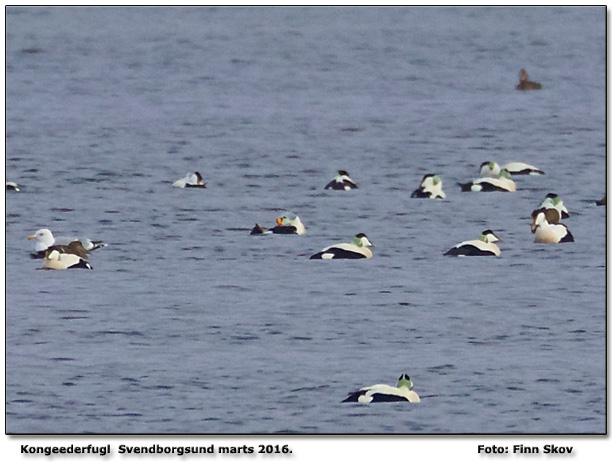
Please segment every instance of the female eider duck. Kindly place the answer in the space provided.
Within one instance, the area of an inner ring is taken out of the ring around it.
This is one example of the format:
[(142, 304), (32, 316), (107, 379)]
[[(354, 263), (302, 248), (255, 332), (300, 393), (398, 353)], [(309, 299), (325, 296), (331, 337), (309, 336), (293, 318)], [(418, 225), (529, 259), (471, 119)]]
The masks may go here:
[(596, 205), (599, 206), (606, 206), (607, 204), (607, 194), (604, 194), (603, 198), (597, 201), (596, 200)]
[(58, 270), (82, 268), (88, 269), (92, 269), (91, 265), (83, 258), (77, 255), (70, 253), (63, 253), (56, 249), (54, 249), (46, 252), (44, 259), (43, 266), (44, 269), (51, 269)]
[(358, 188), (357, 184), (350, 178), (348, 172), (344, 170), (339, 170), (336, 175), (323, 189), (344, 190), (349, 190)]
[(352, 243), (342, 243), (329, 246), (323, 249), (319, 252), (311, 256), (310, 259), (351, 259), (372, 258), (373, 255), (369, 247), (373, 247), (367, 237), (364, 233), (358, 233), (355, 237)]
[(501, 242), (501, 240), (489, 229), (482, 232), (478, 238), (479, 239), (461, 242), (451, 249), (447, 251), (444, 255), (453, 256), (499, 256), (501, 252), (498, 246), (493, 242)]
[(85, 259), (88, 253), (99, 248), (106, 246), (102, 241), (92, 241), (86, 238), (73, 238), (61, 237), (55, 238), (49, 229), (39, 229), (35, 234), (28, 236), (28, 240), (36, 240), (35, 248), (35, 252), (31, 254), (32, 258), (44, 258), (47, 250), (57, 249), (61, 253), (66, 252), (78, 255)]
[(179, 188), (206, 188), (206, 183), (204, 183), (202, 177), (200, 173), (196, 171), (195, 173), (188, 172), (187, 176), (174, 182), (172, 186)]
[(561, 224), (561, 214), (558, 209), (552, 208), (540, 208), (532, 212), (532, 219), (531, 232), (535, 234), (537, 226), (535, 223), (535, 218), (539, 213), (543, 213), (546, 220), (549, 224)]
[(557, 243), (574, 242), (573, 236), (567, 227), (567, 226), (559, 222), (560, 221), (559, 212), (555, 209), (548, 209), (542, 208), (532, 212), (532, 220), (531, 231), (535, 234), (534, 241), (536, 243)]
[(525, 69), (521, 69), (519, 73), (519, 83), (516, 87), (517, 90), (525, 91), (530, 90), (538, 90), (542, 88), (541, 84), (536, 82), (530, 81), (528, 73)]
[(376, 384), (371, 386), (365, 387), (350, 393), (342, 402), (356, 402), (366, 404), (374, 402), (388, 402), (407, 401), (413, 403), (420, 403), (420, 396), (413, 390), (413, 383), (407, 374), (402, 374), (398, 381), (397, 387), (393, 387), (385, 384)]
[(297, 215), (286, 214), (276, 219), (276, 226), (272, 228), (267, 229), (257, 224), (252, 228), (251, 233), (252, 235), (259, 234), (294, 234), (301, 235), (306, 232), (305, 227)]
[(502, 168), (498, 178), (481, 178), (468, 183), (459, 183), (463, 192), (488, 192), (493, 191), (512, 192), (516, 192), (516, 184), (511, 178), (510, 173), (506, 170)]
[(434, 199), (438, 198), (442, 199), (447, 198), (445, 194), (442, 190), (442, 182), (441, 178), (437, 175), (433, 174), (427, 174), (423, 176), (423, 177), (419, 188), (414, 191), (411, 195), (411, 198), (429, 198)]
[(546, 195), (544, 200), (539, 204), (538, 209), (544, 208), (549, 209), (555, 209), (559, 211), (562, 219), (566, 219), (570, 217), (568, 210), (564, 205), (562, 201), (556, 193), (550, 193)]
[(20, 190), (19, 185), (18, 187), (17, 183), (9, 181), (6, 181), (6, 191), (14, 191), (19, 192)]
[(502, 166), (502, 169), (506, 169), (511, 175), (544, 175), (544, 171), (543, 171), (532, 165), (526, 163), (520, 162), (510, 162)]

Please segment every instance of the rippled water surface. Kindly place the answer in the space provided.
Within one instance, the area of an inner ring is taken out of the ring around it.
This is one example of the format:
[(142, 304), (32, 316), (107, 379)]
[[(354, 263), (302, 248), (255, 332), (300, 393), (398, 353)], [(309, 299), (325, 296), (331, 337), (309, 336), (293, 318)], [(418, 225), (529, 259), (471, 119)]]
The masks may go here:
[[(606, 210), (594, 204), (606, 192), (605, 12), (603, 8), (342, 8), (202, 8), (158, 9), (8, 8), (6, 20), (6, 176), (23, 188), (6, 196), (6, 426), (8, 433), (601, 433), (605, 432)], [(43, 226), (60, 235), (83, 234), (109, 243), (89, 258), (94, 270), (40, 271), (41, 261), (28, 258), (33, 244), (25, 238)], [(547, 172), (542, 177), (518, 177), (516, 193), (461, 193), (457, 184), (475, 178), (481, 161), (528, 161)], [(549, 191), (561, 195), (572, 216), (566, 221), (576, 242), (562, 245), (534, 245), (529, 215)], [(340, 404), (348, 391), (375, 383), (394, 383), (403, 371), (410, 374), (423, 401), (418, 405), (395, 403), (368, 406)], [(349, 239), (358, 232), (366, 233), (375, 246), (372, 260), (312, 261), (307, 258), (328, 244)], [(500, 258), (448, 258), (442, 254), (459, 241), (473, 238), (489, 227), (503, 239)], [(298, 214), (308, 229), (304, 236), (251, 236), (248, 231), (256, 222), (269, 227), (284, 210)], [(441, 175), (448, 198), (441, 201), (410, 199), (422, 176), (431, 171)], [(337, 169), (346, 169), (361, 188), (347, 193), (322, 189)], [(202, 190), (172, 188), (173, 181), (199, 169), (209, 186)], [(521, 93), (514, 89), (523, 66), (544, 89)]]

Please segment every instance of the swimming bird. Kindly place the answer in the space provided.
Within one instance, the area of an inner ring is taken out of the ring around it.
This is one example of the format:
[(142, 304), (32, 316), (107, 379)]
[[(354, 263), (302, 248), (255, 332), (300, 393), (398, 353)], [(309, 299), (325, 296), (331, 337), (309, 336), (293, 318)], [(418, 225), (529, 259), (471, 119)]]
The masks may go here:
[(16, 191), (16, 192), (20, 191), (20, 189), (16, 182), (6, 181), (6, 191)]
[[(534, 243), (557, 243), (574, 242), (574, 237), (567, 227), (567, 226), (562, 223), (550, 223), (547, 219), (547, 214), (559, 212), (555, 210), (542, 208), (532, 212), (532, 232), (535, 234)], [(558, 220), (558, 214), (556, 218), (552, 221)]]
[(344, 170), (339, 170), (336, 175), (323, 189), (344, 190), (349, 190), (358, 188), (357, 184), (350, 178), (348, 172)]
[(342, 402), (356, 402), (366, 404), (374, 402), (388, 402), (407, 401), (413, 403), (420, 403), (420, 396), (413, 390), (413, 383), (407, 374), (402, 374), (398, 381), (397, 387), (393, 387), (385, 384), (376, 384), (371, 386), (365, 387), (350, 393)]
[(538, 90), (542, 88), (542, 84), (535, 82), (529, 80), (529, 75), (525, 69), (521, 69), (519, 73), (519, 83), (516, 87), (517, 90), (525, 91), (528, 90)]
[(44, 258), (46, 251), (53, 248), (57, 249), (60, 253), (67, 252), (75, 254), (85, 258), (92, 251), (107, 245), (101, 241), (93, 241), (87, 238), (77, 238), (59, 237), (55, 238), (49, 229), (39, 229), (35, 234), (28, 236), (28, 240), (36, 240), (35, 248), (35, 252), (31, 254), (32, 258)]
[(552, 208), (540, 208), (532, 212), (532, 219), (531, 232), (535, 234), (537, 226), (535, 222), (535, 218), (539, 213), (543, 213), (546, 220), (549, 224), (561, 224), (561, 214), (558, 209)]
[(603, 198), (597, 201), (596, 204), (598, 206), (606, 206), (607, 204), (607, 194), (604, 194)]
[(520, 162), (510, 162), (502, 166), (502, 169), (506, 169), (511, 175), (543, 175), (545, 172), (532, 165), (526, 163)]
[(561, 219), (566, 219), (570, 216), (568, 211), (563, 202), (557, 194), (553, 193), (548, 193), (544, 200), (539, 204), (538, 209), (543, 208), (553, 208), (558, 210), (561, 214)]
[(463, 192), (479, 192), (481, 191), (486, 192), (495, 191), (512, 192), (516, 191), (516, 184), (511, 178), (510, 172), (502, 168), (498, 178), (480, 178), (468, 183), (459, 183), (460, 187)]
[(43, 266), (44, 269), (52, 269), (57, 270), (81, 268), (92, 269), (91, 265), (83, 258), (77, 255), (70, 253), (61, 253), (58, 249), (54, 249), (46, 252), (44, 259)]
[(206, 188), (206, 183), (203, 183), (202, 177), (200, 173), (196, 171), (195, 173), (188, 172), (187, 176), (174, 182), (173, 185), (174, 187), (183, 188)]
[(306, 232), (305, 227), (297, 215), (290, 214), (286, 214), (276, 219), (276, 226), (272, 228), (267, 229), (257, 224), (252, 228), (251, 233), (252, 235), (259, 234), (296, 234), (301, 235)]
[(490, 161), (486, 161), (481, 164), (479, 169), (481, 178), (498, 178), (501, 170), (500, 166), (496, 162)]
[(319, 252), (311, 256), (310, 259), (351, 259), (372, 258), (373, 255), (369, 247), (373, 247), (367, 237), (364, 233), (359, 233), (354, 238), (353, 243), (344, 243), (336, 244), (326, 247)]
[(493, 243), (502, 241), (488, 228), (479, 235), (478, 239), (461, 242), (454, 247), (447, 251), (444, 255), (453, 256), (499, 256), (501, 252), (498, 246)]
[(429, 198), (434, 199), (438, 198), (443, 199), (447, 196), (442, 190), (442, 182), (441, 178), (437, 175), (433, 174), (427, 174), (423, 176), (423, 177), (419, 188), (414, 191), (411, 195), (412, 198)]

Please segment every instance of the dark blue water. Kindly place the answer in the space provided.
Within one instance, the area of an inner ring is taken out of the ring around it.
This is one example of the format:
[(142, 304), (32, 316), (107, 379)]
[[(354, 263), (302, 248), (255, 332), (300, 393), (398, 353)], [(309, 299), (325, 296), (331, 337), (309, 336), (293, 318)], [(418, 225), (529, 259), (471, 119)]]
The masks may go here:
[[(6, 20), (6, 178), (22, 185), (22, 191), (6, 196), (6, 429), (8, 433), (605, 433), (606, 209), (594, 205), (606, 191), (605, 8), (130, 8), (10, 8)], [(33, 245), (25, 238), (44, 226), (59, 235), (82, 234), (109, 243), (90, 257), (94, 271), (40, 271), (41, 261), (28, 258)], [(533, 163), (547, 173), (540, 177), (518, 177), (516, 193), (462, 194), (456, 184), (475, 178), (481, 161)], [(560, 194), (569, 210), (574, 244), (534, 245), (529, 215), (549, 191)], [(402, 372), (410, 373), (422, 403), (358, 406), (339, 403), (350, 390), (375, 383), (394, 383)], [(375, 246), (371, 261), (311, 261), (307, 257), (331, 243), (348, 240), (358, 232), (366, 233)], [(448, 258), (441, 255), (456, 243), (473, 238), (488, 227), (502, 238), (500, 258)], [(304, 236), (251, 236), (248, 231), (256, 222), (269, 227), (284, 210), (299, 214), (308, 231)], [(424, 174), (431, 172), (443, 177), (446, 201), (409, 199)], [(347, 169), (360, 188), (348, 193), (322, 190), (337, 169)], [(171, 182), (198, 169), (209, 186), (203, 190), (176, 189)], [(544, 86), (540, 92), (514, 90), (521, 67)]]

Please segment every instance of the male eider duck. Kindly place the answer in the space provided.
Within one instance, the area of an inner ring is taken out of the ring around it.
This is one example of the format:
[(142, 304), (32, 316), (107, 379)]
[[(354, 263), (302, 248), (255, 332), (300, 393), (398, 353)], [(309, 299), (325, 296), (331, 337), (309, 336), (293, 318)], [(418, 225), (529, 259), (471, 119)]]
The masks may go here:
[(496, 162), (490, 161), (486, 161), (481, 164), (479, 169), (481, 178), (498, 178), (501, 170), (500, 166)]
[(541, 203), (539, 204), (538, 209), (543, 208), (553, 208), (557, 210), (561, 213), (561, 218), (566, 219), (570, 217), (569, 213), (567, 209), (564, 205), (562, 201), (557, 194), (553, 193), (549, 193)]
[(355, 237), (352, 243), (342, 243), (329, 246), (323, 249), (319, 252), (311, 256), (310, 259), (351, 259), (372, 258), (373, 255), (369, 247), (373, 247), (367, 237), (364, 233), (358, 233)]
[(526, 163), (520, 162), (510, 162), (502, 166), (502, 169), (506, 169), (511, 175), (543, 175), (545, 172), (532, 165)]
[(306, 232), (305, 227), (297, 215), (286, 214), (276, 219), (276, 226), (272, 228), (267, 229), (257, 224), (252, 228), (251, 233), (252, 235), (259, 234), (294, 234), (301, 235)]
[(339, 170), (336, 175), (323, 189), (344, 190), (349, 190), (358, 188), (357, 184), (350, 178), (348, 172), (344, 170)]
[(61, 253), (66, 252), (78, 255), (85, 259), (88, 253), (101, 247), (107, 246), (101, 241), (92, 241), (86, 238), (73, 238), (61, 237), (55, 238), (49, 229), (39, 229), (35, 234), (28, 236), (28, 240), (36, 240), (35, 248), (35, 252), (31, 254), (32, 258), (44, 258), (48, 249), (56, 249)]
[(20, 191), (20, 189), (16, 182), (6, 181), (6, 191), (16, 191), (16, 192)]
[(351, 393), (341, 402), (356, 402), (366, 404), (374, 402), (388, 402), (407, 401), (413, 403), (420, 403), (420, 396), (413, 390), (413, 383), (407, 374), (402, 374), (398, 381), (397, 387), (393, 387), (385, 384), (378, 384), (362, 388)]
[(498, 178), (481, 178), (468, 183), (459, 183), (460, 187), (463, 192), (488, 192), (492, 191), (515, 192), (516, 190), (516, 184), (511, 178), (510, 173), (506, 170), (502, 168)]
[(453, 256), (499, 256), (501, 252), (498, 246), (493, 242), (501, 242), (501, 240), (489, 229), (482, 232), (478, 238), (479, 239), (461, 242), (451, 249), (447, 251), (444, 255)]
[(519, 73), (519, 83), (516, 87), (517, 90), (525, 91), (530, 90), (538, 90), (542, 88), (542, 84), (535, 82), (529, 80), (529, 75), (525, 69), (521, 69)]
[(437, 175), (433, 174), (427, 174), (423, 176), (423, 177), (419, 188), (414, 191), (411, 195), (412, 198), (429, 198), (434, 199), (438, 198), (443, 199), (447, 196), (442, 190), (442, 182), (441, 178)]
[(200, 173), (196, 171), (195, 173), (188, 172), (187, 176), (174, 182), (173, 185), (174, 187), (183, 188), (206, 188), (206, 183), (204, 183), (202, 177)]
[(91, 265), (83, 258), (77, 255), (70, 253), (61, 253), (58, 249), (54, 249), (46, 252), (44, 259), (43, 266), (44, 269), (51, 269), (58, 270), (82, 268), (88, 269), (92, 269)]
[[(557, 243), (574, 242), (573, 236), (565, 224), (559, 223), (558, 211), (553, 209), (548, 210), (544, 208), (536, 210), (532, 212), (532, 232), (535, 234), (534, 243)], [(547, 214), (550, 217), (551, 212), (558, 215), (551, 219), (557, 223), (550, 223), (547, 218)]]

